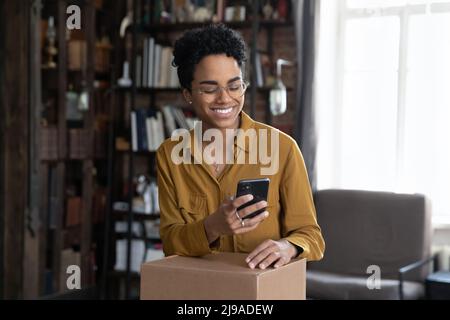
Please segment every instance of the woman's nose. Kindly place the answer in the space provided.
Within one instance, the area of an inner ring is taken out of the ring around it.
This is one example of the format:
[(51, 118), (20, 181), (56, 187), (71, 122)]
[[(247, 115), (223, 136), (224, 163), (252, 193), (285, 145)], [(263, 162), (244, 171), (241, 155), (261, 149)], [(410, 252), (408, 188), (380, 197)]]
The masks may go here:
[(220, 87), (220, 89), (216, 98), (216, 101), (221, 102), (226, 102), (231, 101), (233, 100), (229, 94), (226, 88), (222, 87)]

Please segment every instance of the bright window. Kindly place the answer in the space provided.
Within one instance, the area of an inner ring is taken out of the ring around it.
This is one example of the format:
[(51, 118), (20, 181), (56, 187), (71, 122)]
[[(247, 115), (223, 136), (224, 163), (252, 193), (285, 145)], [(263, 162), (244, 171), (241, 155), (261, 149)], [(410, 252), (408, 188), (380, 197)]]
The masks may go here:
[(321, 9), (316, 92), (319, 143), (317, 159), (318, 189), (341, 188), (417, 193), (426, 194), (432, 201), (434, 223), (450, 223), (450, 1), (404, 0), (342, 0), (338, 1), (321, 1)]

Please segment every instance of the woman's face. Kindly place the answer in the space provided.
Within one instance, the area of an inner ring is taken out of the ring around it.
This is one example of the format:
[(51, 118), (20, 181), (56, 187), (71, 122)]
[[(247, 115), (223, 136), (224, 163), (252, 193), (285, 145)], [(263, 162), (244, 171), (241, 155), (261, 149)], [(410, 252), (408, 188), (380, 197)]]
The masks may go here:
[(224, 54), (206, 56), (196, 65), (191, 86), (191, 92), (185, 89), (183, 92), (186, 99), (191, 102), (197, 115), (203, 122), (203, 129), (216, 128), (220, 129), (235, 128), (239, 127), (239, 115), (243, 107), (244, 101), (244, 96), (240, 86), (243, 82), (241, 69), (235, 59)]

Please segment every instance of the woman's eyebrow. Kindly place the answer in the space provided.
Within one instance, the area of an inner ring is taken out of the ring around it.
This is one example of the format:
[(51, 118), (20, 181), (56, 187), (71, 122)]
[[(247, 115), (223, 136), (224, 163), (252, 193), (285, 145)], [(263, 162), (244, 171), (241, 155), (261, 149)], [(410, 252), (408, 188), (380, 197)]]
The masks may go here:
[[(211, 80), (206, 80), (199, 82), (199, 84), (208, 84), (217, 85), (218, 83), (217, 81)], [(226, 83), (230, 83), (238, 80), (241, 80), (241, 78), (242, 77), (239, 76), (235, 77), (227, 81), (229, 82)]]

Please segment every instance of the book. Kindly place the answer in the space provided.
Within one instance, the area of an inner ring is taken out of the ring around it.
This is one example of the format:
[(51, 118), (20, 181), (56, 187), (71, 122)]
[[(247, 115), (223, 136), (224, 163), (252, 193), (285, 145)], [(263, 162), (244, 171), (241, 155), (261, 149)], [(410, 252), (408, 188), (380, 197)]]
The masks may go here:
[(132, 147), (132, 151), (136, 152), (137, 150), (138, 152), (138, 140), (137, 135), (138, 137), (137, 129), (137, 125), (136, 112), (132, 111), (131, 114), (131, 123)]
[(143, 67), (142, 74), (142, 81), (141, 86), (143, 87), (147, 87), (148, 85), (148, 70), (149, 72), (148, 65), (149, 57), (148, 53), (149, 47), (149, 40), (146, 38), (145, 37), (143, 44), (143, 54), (142, 69)]
[(147, 71), (147, 83), (146, 87), (153, 87), (154, 83), (153, 84), (154, 70), (154, 66), (155, 46), (155, 42), (154, 38), (149, 38), (148, 43), (148, 52)]
[(58, 157), (58, 147), (57, 149), (58, 144), (57, 127), (43, 127), (41, 129), (41, 133), (40, 137), (41, 139), (39, 147), (40, 159), (43, 160), (56, 160)]
[(141, 74), (142, 70), (142, 57), (139, 55), (137, 55), (136, 60), (136, 70), (135, 79), (136, 87), (138, 87), (138, 88), (142, 86), (142, 78)]
[(162, 46), (159, 44), (155, 44), (154, 53), (154, 58), (153, 77), (153, 87), (159, 87), (159, 80), (161, 69), (161, 62)]
[(66, 217), (65, 226), (68, 227), (79, 225), (81, 223), (81, 219), (82, 203), (81, 197), (70, 197), (67, 199), (66, 212)]

